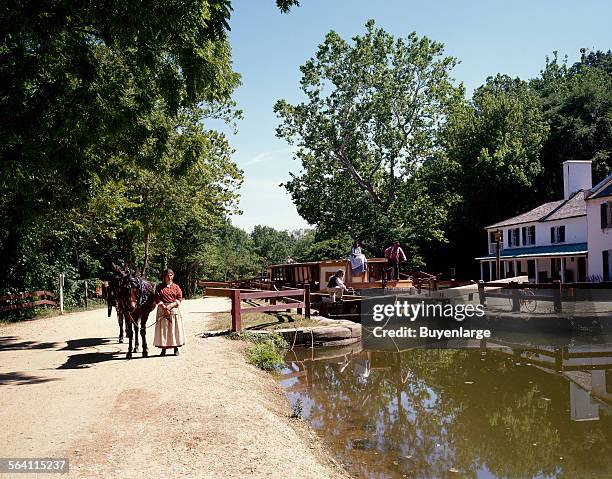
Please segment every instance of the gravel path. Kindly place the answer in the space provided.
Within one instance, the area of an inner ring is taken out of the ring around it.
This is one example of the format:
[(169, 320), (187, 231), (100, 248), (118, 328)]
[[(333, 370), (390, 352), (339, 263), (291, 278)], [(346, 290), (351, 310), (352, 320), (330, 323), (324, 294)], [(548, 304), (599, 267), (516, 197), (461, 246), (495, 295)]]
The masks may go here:
[[(241, 477), (338, 478), (347, 476), (329, 457), (311, 430), (301, 421), (291, 419), (288, 404), (280, 388), (271, 376), (245, 363), (242, 353), (243, 344), (220, 338), (199, 339), (194, 335), (205, 329), (209, 312), (227, 310), (230, 302), (222, 298), (185, 301), (182, 306), (188, 342), (179, 356), (158, 357), (158, 349), (150, 347), (150, 357), (144, 360), (139, 353), (130, 361), (124, 359), (127, 345), (116, 342), (118, 330), (115, 316), (107, 318), (105, 309), (0, 326), (0, 428), (3, 437), (0, 443), (0, 457), (67, 457), (70, 461), (70, 477), (173, 478), (182, 477), (205, 478)], [(152, 344), (152, 327), (148, 332), (148, 340)], [(27, 474), (14, 474), (17, 478), (24, 479)]]

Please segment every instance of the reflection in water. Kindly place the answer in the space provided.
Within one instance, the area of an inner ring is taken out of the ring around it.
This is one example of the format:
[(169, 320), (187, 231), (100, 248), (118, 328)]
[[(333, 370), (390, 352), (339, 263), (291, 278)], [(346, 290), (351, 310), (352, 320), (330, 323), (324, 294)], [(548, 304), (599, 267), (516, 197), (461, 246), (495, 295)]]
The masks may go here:
[(289, 354), (281, 382), (292, 402), (301, 401), (304, 416), (331, 447), (340, 461), (356, 476), (372, 478), (395, 477), (434, 478), (459, 477), (482, 478), (612, 478), (612, 345), (556, 348), (522, 347), (509, 344), (481, 344), (476, 349), (424, 349), (399, 352), (349, 351), (323, 352), (328, 357), (310, 358), (311, 350)]

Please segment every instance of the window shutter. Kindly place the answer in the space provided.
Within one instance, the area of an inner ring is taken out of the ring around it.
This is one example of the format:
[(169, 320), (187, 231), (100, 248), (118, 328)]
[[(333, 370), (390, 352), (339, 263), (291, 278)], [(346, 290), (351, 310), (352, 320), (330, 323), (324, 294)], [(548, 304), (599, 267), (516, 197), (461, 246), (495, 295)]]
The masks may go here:
[(507, 243), (508, 247), (511, 247), (512, 245), (512, 233), (511, 229), (508, 229), (507, 232)]
[(550, 239), (551, 243), (555, 243), (555, 229), (556, 228), (552, 227), (550, 229)]
[(603, 203), (600, 205), (601, 221), (601, 228), (604, 229), (608, 227), (608, 203)]
[(606, 281), (610, 281), (610, 277), (609, 272), (610, 272), (609, 263), (610, 258), (609, 257), (609, 251), (605, 250), (603, 252), (602, 250), (603, 264), (603, 280)]
[(527, 243), (527, 229), (526, 227), (522, 227), (522, 243), (524, 247)]
[(565, 226), (560, 226), (559, 229), (559, 242), (563, 243), (564, 241), (565, 243)]

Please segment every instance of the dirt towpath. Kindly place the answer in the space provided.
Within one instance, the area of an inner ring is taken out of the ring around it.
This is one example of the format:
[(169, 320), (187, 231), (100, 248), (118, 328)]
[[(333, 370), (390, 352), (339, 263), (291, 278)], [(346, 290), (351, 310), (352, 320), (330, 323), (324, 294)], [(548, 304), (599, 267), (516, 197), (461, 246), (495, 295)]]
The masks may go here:
[[(338, 478), (347, 476), (330, 459), (313, 434), (301, 421), (290, 419), (289, 407), (279, 387), (270, 375), (246, 364), (242, 355), (243, 344), (220, 338), (199, 339), (195, 335), (204, 329), (209, 312), (227, 310), (230, 304), (224, 299), (186, 300), (182, 306), (188, 342), (179, 356), (157, 357), (159, 350), (150, 346), (150, 358), (142, 359), (140, 352), (130, 361), (124, 359), (127, 345), (117, 343), (118, 330), (115, 315), (107, 319), (105, 309), (0, 326), (0, 457), (67, 457), (70, 461), (70, 477), (139, 478), (222, 478), (227, 477)], [(148, 340), (152, 345), (153, 331), (148, 329)], [(29, 475), (14, 474), (20, 479)]]

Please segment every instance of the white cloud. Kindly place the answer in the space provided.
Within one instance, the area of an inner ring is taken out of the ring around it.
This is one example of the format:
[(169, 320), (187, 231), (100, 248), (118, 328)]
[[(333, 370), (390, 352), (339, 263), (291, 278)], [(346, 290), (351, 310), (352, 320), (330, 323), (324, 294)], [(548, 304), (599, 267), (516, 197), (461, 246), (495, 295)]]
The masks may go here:
[(290, 156), (295, 149), (288, 147), (281, 149), (261, 152), (252, 157), (243, 163), (242, 162), (242, 166), (249, 166), (257, 164), (262, 163), (273, 161), (280, 159), (285, 159)]

